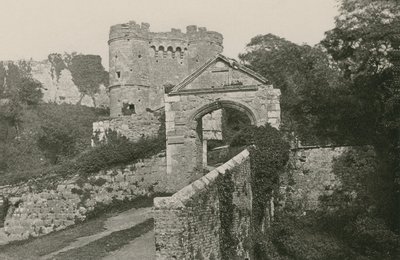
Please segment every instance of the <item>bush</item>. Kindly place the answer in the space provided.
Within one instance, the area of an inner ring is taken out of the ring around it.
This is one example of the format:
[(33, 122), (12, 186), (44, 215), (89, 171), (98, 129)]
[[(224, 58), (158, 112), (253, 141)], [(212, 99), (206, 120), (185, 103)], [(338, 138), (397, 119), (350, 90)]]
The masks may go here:
[(90, 141), (92, 133), (92, 123), (98, 120), (99, 117), (107, 114), (107, 110), (95, 108), (90, 108), (82, 106), (63, 104), (59, 105), (53, 104), (44, 104), (39, 106), (37, 111), (40, 127), (37, 136), (37, 144), (46, 157), (51, 163), (55, 164), (67, 158), (71, 158), (81, 152), (82, 152), (90, 147)]

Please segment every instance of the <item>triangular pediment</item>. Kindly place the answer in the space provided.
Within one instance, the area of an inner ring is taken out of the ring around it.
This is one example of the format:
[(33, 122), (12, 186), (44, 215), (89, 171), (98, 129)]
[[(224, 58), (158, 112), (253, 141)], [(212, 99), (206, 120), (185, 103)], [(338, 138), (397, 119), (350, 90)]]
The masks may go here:
[(223, 55), (219, 54), (197, 69), (171, 90), (170, 94), (176, 94), (193, 90), (210, 90), (243, 88), (256, 86), (266, 84), (267, 80), (260, 75), (238, 63), (237, 61), (227, 58)]

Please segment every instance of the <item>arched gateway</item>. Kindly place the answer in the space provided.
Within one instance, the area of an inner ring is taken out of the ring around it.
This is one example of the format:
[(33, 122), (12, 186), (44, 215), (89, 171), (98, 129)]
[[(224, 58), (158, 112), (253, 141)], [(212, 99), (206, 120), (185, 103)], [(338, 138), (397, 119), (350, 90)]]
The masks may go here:
[(203, 158), (202, 117), (214, 111), (224, 108), (234, 109), (244, 113), (253, 125), (263, 125), (268, 122), (275, 127), (279, 127), (280, 120), (279, 89), (274, 89), (263, 77), (232, 60), (222, 55), (218, 55), (192, 73), (165, 95), (166, 134), (167, 138), (167, 174), (176, 187), (184, 185), (194, 175), (200, 173), (203, 165)]

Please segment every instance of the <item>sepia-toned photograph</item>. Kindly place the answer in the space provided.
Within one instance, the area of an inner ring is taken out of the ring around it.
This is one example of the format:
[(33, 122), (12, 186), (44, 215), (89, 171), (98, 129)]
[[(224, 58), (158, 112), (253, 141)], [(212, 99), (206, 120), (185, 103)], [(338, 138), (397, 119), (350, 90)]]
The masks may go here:
[(63, 0), (0, 0), (0, 260), (400, 260), (400, 0)]

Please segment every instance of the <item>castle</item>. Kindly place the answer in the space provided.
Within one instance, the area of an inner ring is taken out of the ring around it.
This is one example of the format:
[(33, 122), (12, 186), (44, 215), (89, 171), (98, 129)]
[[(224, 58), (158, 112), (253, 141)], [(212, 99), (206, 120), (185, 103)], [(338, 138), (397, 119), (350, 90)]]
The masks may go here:
[(253, 125), (262, 125), (268, 122), (275, 127), (279, 126), (280, 120), (279, 89), (274, 89), (266, 79), (235, 61), (222, 55), (223, 47), (223, 37), (219, 32), (209, 31), (205, 27), (187, 26), (185, 34), (178, 29), (173, 29), (169, 32), (151, 32), (148, 23), (138, 24), (132, 21), (124, 24), (118, 24), (111, 27), (109, 38), (109, 71), (110, 119), (94, 123), (94, 131), (100, 139), (105, 138), (106, 129), (113, 129), (133, 140), (137, 140), (143, 137), (157, 135), (160, 124), (159, 115), (165, 112), (167, 168), (165, 172), (171, 176), (173, 191), (179, 188), (200, 168), (207, 165), (206, 159), (207, 139), (220, 139), (221, 135), (209, 133), (221, 129), (206, 129), (222, 119), (218, 111), (223, 108), (237, 109), (247, 115)]

